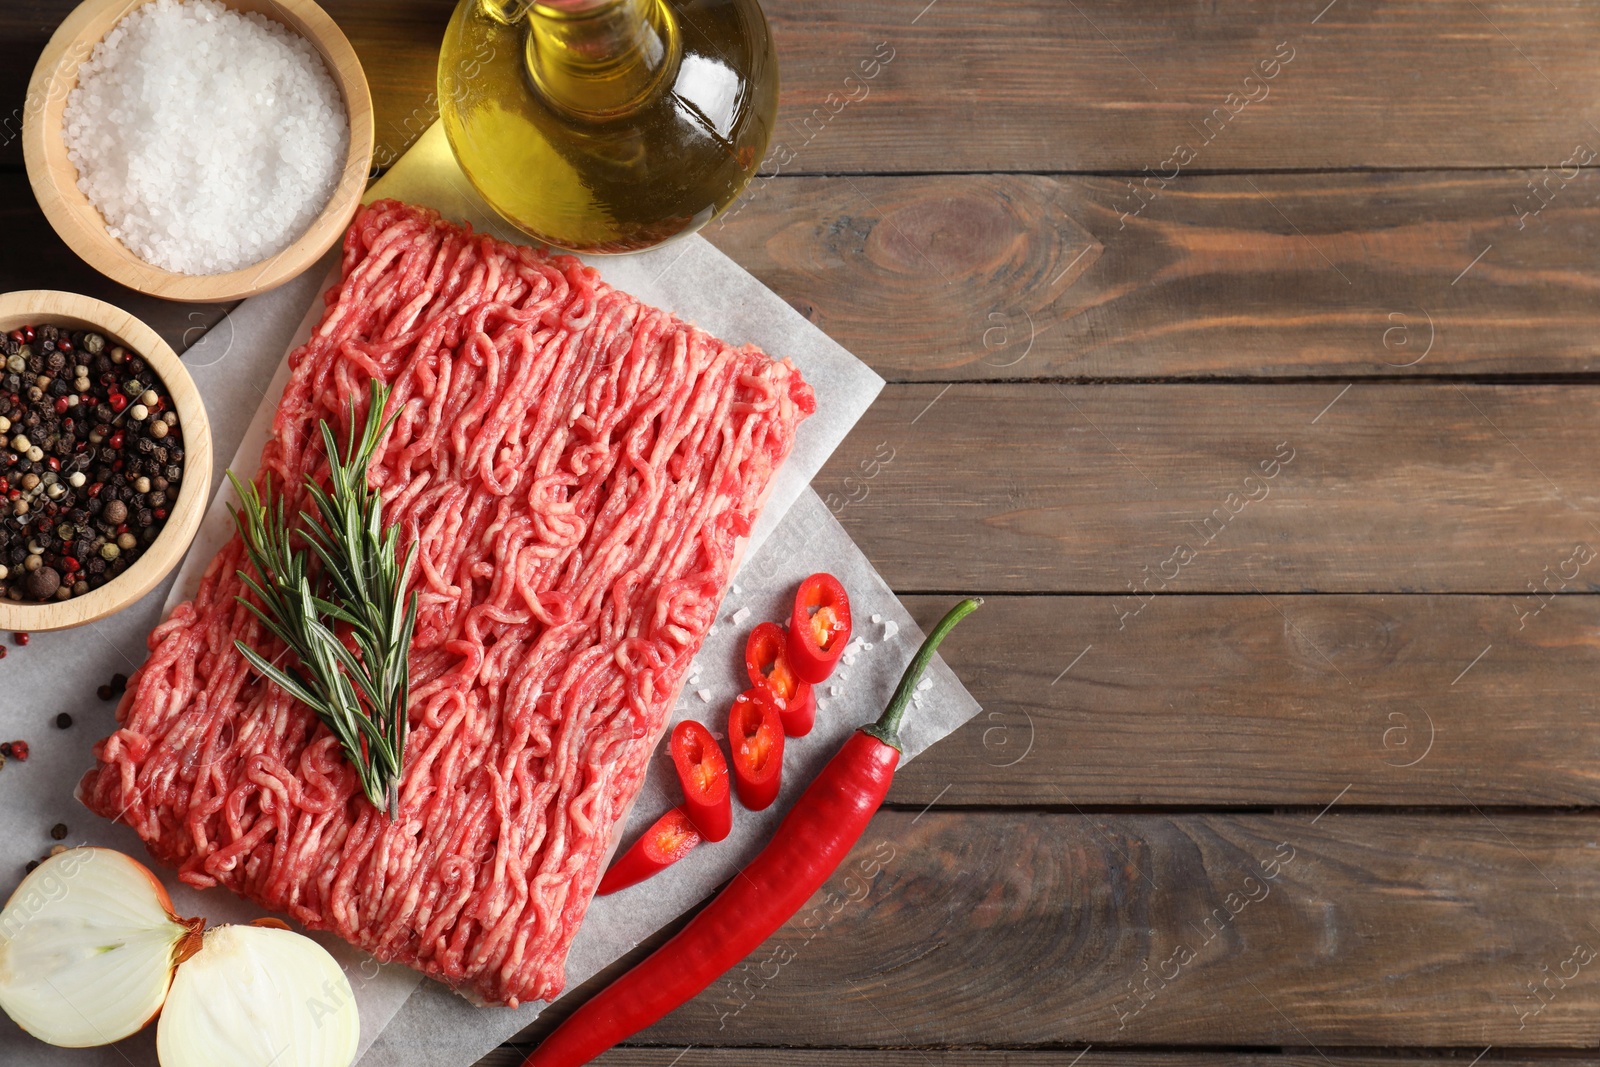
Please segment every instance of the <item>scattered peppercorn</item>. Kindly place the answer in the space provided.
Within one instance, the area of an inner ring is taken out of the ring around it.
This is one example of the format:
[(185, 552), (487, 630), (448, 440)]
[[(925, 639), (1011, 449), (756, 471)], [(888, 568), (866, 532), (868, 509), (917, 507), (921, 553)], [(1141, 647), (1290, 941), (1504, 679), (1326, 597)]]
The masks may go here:
[(63, 712), (56, 717), (55, 723), (58, 728), (63, 730), (68, 729), (73, 725), (73, 720), (70, 714)]
[(53, 858), (67, 851), (68, 851), (68, 846), (58, 844), (52, 847), (49, 852), (49, 857)]
[(106, 684), (101, 684), (97, 690), (97, 695), (101, 701), (109, 701), (113, 699), (115, 694), (111, 686)]
[(127, 676), (121, 673), (115, 673), (112, 677), (110, 684), (115, 692), (120, 693), (125, 691), (129, 680)]
[(30, 640), (30, 635), (26, 632), (17, 632), (13, 634), (13, 642), (19, 646), (26, 646)]
[(40, 866), (40, 861), (36, 860), (30, 860), (25, 867), (25, 871), (30, 874)]
[(55, 326), (22, 327), (0, 335), (0, 596), (13, 601), (59, 601), (86, 594), (121, 575), (154, 543), (179, 492), (183, 465), (182, 430), (163, 387), (143, 358), (96, 333)]
[(0, 746), (0, 753), (16, 759), (20, 762), (26, 762), (29, 757), (29, 746), (26, 741), (16, 740)]
[(50, 831), (50, 835), (53, 839), (58, 841), (63, 840), (68, 836), (69, 830), (65, 824), (59, 823), (53, 826)]

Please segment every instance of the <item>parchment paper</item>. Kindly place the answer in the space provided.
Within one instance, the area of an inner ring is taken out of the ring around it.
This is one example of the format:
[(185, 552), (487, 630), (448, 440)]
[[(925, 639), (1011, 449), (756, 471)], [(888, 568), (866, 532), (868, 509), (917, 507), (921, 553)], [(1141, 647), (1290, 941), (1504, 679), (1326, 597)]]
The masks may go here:
[[(573, 988), (704, 897), (755, 854), (802, 787), (855, 726), (877, 716), (920, 637), (908, 614), (807, 484), (883, 386), (880, 378), (702, 238), (693, 237), (642, 255), (591, 260), (610, 283), (735, 343), (750, 342), (795, 361), (818, 394), (818, 412), (803, 425), (750, 539), (745, 559), (677, 704), (673, 720), (695, 716), (721, 737), (728, 702), (743, 688), (742, 637), (760, 619), (784, 617), (784, 601), (800, 578), (816, 570), (830, 570), (851, 590), (860, 641), (819, 695), (818, 725), (808, 737), (790, 743), (781, 799), (763, 814), (739, 811), (733, 835), (637, 888), (594, 902), (567, 961), (568, 988)], [(72, 788), (91, 762), (90, 745), (114, 729), (113, 704), (98, 702), (92, 690), (116, 672), (129, 673), (146, 657), (145, 634), (190, 591), (231, 528), (220, 493), (177, 575), (130, 608), (107, 620), (72, 631), (38, 635), (0, 663), (0, 739), (23, 738), (32, 744), (33, 758), (0, 771), (0, 892), (9, 893), (27, 860), (47, 853), (53, 823), (68, 824), (67, 844), (100, 844), (145, 856), (134, 832), (91, 815), (72, 799)], [(208, 405), (215, 447), (214, 491), (229, 464), (242, 475), (253, 471), (287, 374), (284, 355), (305, 337), (322, 310), (319, 296), (337, 264), (337, 251), (293, 282), (247, 301), (190, 347), (183, 357)], [(362, 1067), (465, 1067), (533, 1021), (542, 1006), (481, 1010), (407, 968), (379, 963), (333, 938), (320, 938), (343, 962), (362, 1012)], [(494, 217), (456, 168), (440, 127), (434, 126), (368, 194), (426, 204), (506, 239), (522, 240)], [(37, 1043), (0, 1016), (0, 1063), (45, 1067), (154, 1067), (154, 1028), (107, 1049), (59, 1050)], [(978, 705), (940, 661), (904, 735), (908, 760), (977, 713)], [(181, 914), (204, 914), (215, 922), (244, 921), (261, 913), (225, 891), (193, 892), (158, 867)], [(621, 838), (629, 840), (674, 802), (670, 760), (659, 752)], [(68, 731), (52, 725), (61, 710), (75, 717)]]

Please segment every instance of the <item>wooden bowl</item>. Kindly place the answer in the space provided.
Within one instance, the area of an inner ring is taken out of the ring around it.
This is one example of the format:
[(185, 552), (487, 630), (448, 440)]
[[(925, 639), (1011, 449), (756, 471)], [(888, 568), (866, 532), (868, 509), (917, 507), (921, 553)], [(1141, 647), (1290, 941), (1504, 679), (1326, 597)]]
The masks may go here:
[(62, 133), (66, 97), (77, 84), (78, 69), (95, 47), (121, 19), (148, 0), (85, 0), (62, 22), (46, 46), (32, 74), (24, 107), (23, 144), (29, 181), (42, 210), (64, 242), (93, 267), (115, 281), (144, 293), (176, 301), (223, 302), (247, 297), (273, 288), (306, 270), (339, 240), (358, 208), (368, 177), (374, 142), (373, 109), (368, 83), (352, 46), (333, 20), (312, 0), (222, 0), (232, 9), (263, 14), (305, 37), (323, 57), (341, 91), (350, 122), (350, 143), (344, 171), (329, 202), (307, 231), (283, 251), (249, 267), (215, 275), (189, 275), (167, 271), (145, 262), (108, 233), (102, 216), (79, 189), (77, 167), (69, 160)]
[(142, 598), (176, 566), (192, 541), (204, 514), (211, 481), (212, 447), (209, 424), (202, 399), (188, 373), (173, 350), (144, 322), (108, 303), (76, 294), (46, 290), (29, 290), (0, 295), (0, 334), (25, 325), (51, 324), (99, 331), (110, 341), (138, 353), (157, 374), (177, 410), (185, 451), (184, 471), (178, 497), (159, 536), (125, 572), (99, 588), (68, 600), (40, 603), (16, 602), (0, 597), (0, 631), (46, 631), (72, 627), (103, 618)]

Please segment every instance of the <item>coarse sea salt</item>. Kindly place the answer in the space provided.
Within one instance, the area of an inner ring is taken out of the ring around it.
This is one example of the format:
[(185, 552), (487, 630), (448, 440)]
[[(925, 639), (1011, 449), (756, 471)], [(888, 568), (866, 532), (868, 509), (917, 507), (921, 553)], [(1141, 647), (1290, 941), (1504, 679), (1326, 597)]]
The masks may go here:
[(350, 128), (341, 94), (319, 53), (304, 38), (260, 14), (235, 12), (215, 0), (152, 0), (120, 21), (79, 68), (78, 86), (67, 96), (62, 137), (79, 174), (78, 187), (104, 217), (109, 232), (143, 260), (163, 269), (192, 275), (217, 274), (250, 266), (287, 248), (309, 227), (336, 190), (348, 151)]

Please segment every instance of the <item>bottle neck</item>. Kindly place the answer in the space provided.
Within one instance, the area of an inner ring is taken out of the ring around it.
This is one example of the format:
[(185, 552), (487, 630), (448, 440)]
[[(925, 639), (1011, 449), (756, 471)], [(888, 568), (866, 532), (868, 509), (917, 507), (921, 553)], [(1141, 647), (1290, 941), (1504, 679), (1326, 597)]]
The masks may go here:
[(627, 112), (645, 101), (675, 68), (679, 59), (678, 26), (663, 0), (540, 0), (527, 6), (525, 61), (533, 84), (550, 103), (566, 111), (589, 118), (605, 118)]

